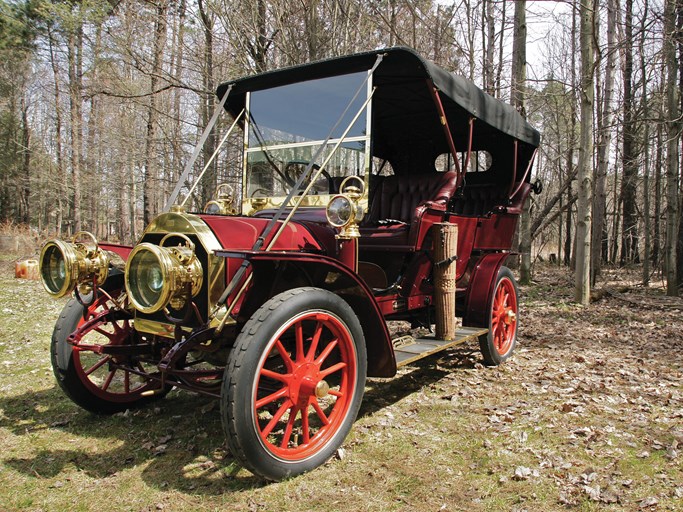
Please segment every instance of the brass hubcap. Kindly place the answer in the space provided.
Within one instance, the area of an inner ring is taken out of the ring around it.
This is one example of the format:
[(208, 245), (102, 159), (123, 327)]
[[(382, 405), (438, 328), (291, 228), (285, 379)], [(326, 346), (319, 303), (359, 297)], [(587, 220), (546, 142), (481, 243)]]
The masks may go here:
[(516, 314), (513, 310), (509, 310), (507, 313), (507, 323), (510, 324), (516, 320)]
[(315, 388), (315, 393), (316, 397), (321, 398), (325, 397), (328, 393), (330, 388), (328, 384), (325, 380), (320, 380), (317, 384)]

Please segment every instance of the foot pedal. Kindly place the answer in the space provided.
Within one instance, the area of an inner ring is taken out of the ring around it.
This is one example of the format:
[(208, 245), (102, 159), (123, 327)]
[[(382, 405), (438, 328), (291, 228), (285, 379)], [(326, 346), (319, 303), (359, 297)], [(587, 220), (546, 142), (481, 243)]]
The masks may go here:
[(395, 351), (405, 347), (415, 344), (415, 340), (412, 336), (408, 335), (404, 335), (396, 338), (392, 340), (392, 344)]

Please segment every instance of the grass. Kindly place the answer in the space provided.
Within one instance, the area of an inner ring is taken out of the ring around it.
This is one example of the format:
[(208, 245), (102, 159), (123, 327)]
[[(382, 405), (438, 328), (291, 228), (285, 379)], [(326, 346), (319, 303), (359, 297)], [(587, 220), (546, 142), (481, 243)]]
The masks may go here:
[(216, 402), (176, 390), (147, 408), (109, 417), (92, 415), (76, 407), (56, 386), (49, 362), (49, 342), (54, 322), (65, 301), (49, 299), (37, 282), (14, 279), (12, 257), (4, 256), (0, 266), (0, 510), (52, 511), (108, 509), (113, 511), (202, 510), (486, 511), (621, 510), (683, 510), (681, 456), (683, 449), (683, 380), (680, 312), (639, 310), (611, 299), (584, 309), (571, 304), (570, 280), (550, 271), (541, 281), (523, 290), (521, 342), (514, 358), (498, 368), (484, 368), (475, 346), (464, 347), (421, 361), (390, 380), (371, 380), (360, 415), (344, 445), (344, 454), (311, 473), (280, 483), (265, 483), (238, 466), (226, 450)]

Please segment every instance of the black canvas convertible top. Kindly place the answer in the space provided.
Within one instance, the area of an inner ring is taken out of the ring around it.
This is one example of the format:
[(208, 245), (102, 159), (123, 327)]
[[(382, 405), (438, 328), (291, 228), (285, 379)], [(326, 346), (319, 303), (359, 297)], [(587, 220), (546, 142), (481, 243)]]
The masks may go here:
[(426, 60), (410, 48), (397, 47), (339, 57), (271, 71), (220, 84), (216, 92), (220, 98), (229, 85), (234, 84), (225, 107), (234, 117), (244, 108), (246, 92), (271, 88), (303, 81), (369, 70), (380, 53), (385, 56), (374, 73), (373, 84), (378, 87), (373, 100), (373, 154), (380, 156), (393, 154), (406, 144), (421, 146), (422, 150), (434, 155), (449, 151), (431, 89), (434, 85), (438, 90), (457, 149), (462, 152), (467, 149), (470, 118), (475, 118), (473, 148), (494, 151), (501, 146), (510, 147), (514, 140), (519, 141), (521, 154), (530, 155), (539, 144), (540, 134), (517, 113), (513, 107), (499, 101), (485, 93), (469, 80), (453, 74)]

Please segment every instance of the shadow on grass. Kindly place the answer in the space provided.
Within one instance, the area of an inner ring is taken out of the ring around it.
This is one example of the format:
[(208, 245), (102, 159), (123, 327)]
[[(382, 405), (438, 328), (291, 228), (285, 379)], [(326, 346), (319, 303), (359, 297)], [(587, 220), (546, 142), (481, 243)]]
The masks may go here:
[(68, 473), (75, 470), (97, 480), (114, 478), (122, 471), (142, 467), (141, 476), (149, 486), (159, 489), (173, 488), (186, 493), (216, 495), (238, 490), (255, 488), (264, 485), (263, 481), (242, 470), (225, 449), (217, 404), (211, 399), (186, 393), (173, 392), (165, 399), (143, 408), (112, 416), (95, 415), (79, 408), (68, 400), (56, 385), (55, 388), (33, 392), (11, 397), (0, 397), (0, 427), (21, 438), (17, 444), (28, 447), (24, 450), (29, 456), (8, 458), (0, 453), (0, 464), (36, 479), (69, 478)]
[(370, 379), (358, 417), (370, 416), (389, 405), (393, 404), (418, 391), (425, 386), (434, 384), (446, 376), (458, 371), (468, 369), (473, 369), (476, 361), (469, 357), (474, 352), (470, 346), (462, 346), (442, 352), (415, 362), (408, 366), (396, 377), (389, 379)]
[[(228, 492), (262, 487), (268, 483), (244, 471), (226, 450), (217, 405), (212, 399), (175, 391), (165, 399), (138, 410), (112, 416), (93, 415), (75, 406), (56, 387), (7, 398), (0, 396), (0, 427), (24, 439), (26, 446), (41, 446), (29, 456), (6, 458), (0, 454), (0, 464), (37, 479), (67, 477), (70, 471), (78, 471), (98, 480), (116, 478), (122, 471), (142, 467), (141, 476), (148, 485), (160, 490), (170, 488), (194, 494), (216, 495)], [(359, 416), (371, 415), (389, 405), (397, 402), (427, 385), (432, 385), (453, 372), (473, 367), (474, 362), (463, 349), (457, 349), (416, 362), (392, 380), (370, 380)]]

